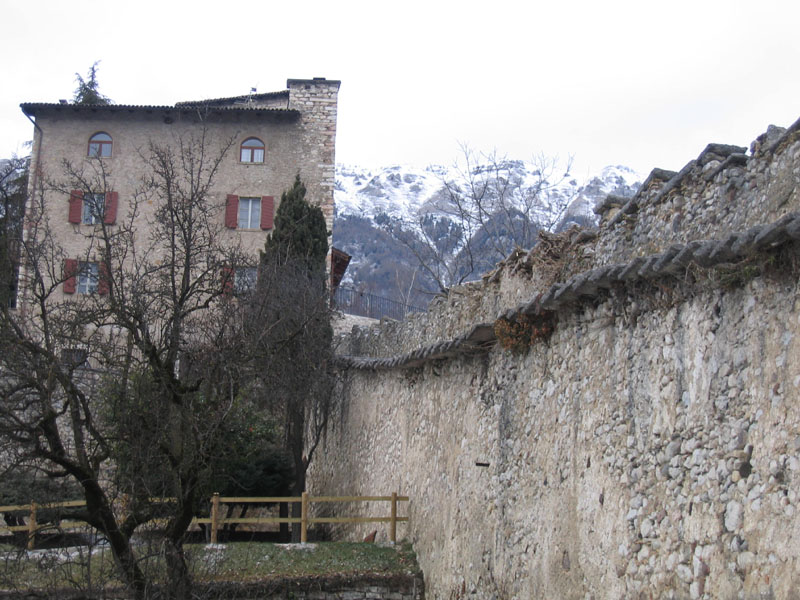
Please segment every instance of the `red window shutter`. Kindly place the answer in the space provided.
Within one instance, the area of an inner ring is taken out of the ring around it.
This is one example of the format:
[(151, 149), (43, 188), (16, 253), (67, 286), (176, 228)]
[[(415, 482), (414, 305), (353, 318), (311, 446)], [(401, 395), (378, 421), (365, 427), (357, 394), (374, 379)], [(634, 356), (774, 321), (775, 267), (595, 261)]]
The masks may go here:
[(63, 290), (64, 294), (74, 294), (76, 291), (76, 286), (77, 284), (76, 277), (78, 270), (78, 261), (74, 259), (64, 259), (63, 276), (64, 277)]
[(261, 203), (261, 221), (260, 226), (262, 230), (273, 229), (274, 203), (274, 196), (262, 196)]
[(112, 192), (114, 191), (105, 193), (104, 220), (104, 224), (111, 225), (115, 223), (116, 219), (118, 199), (118, 192)]
[(110, 283), (110, 275), (109, 270), (105, 262), (100, 262), (98, 266), (98, 285), (97, 290), (99, 295), (105, 295), (109, 293)]
[(222, 291), (223, 295), (233, 295), (235, 272), (233, 268), (227, 266), (222, 268), (221, 273), (222, 287)]
[(233, 229), (237, 228), (238, 222), (238, 207), (239, 199), (238, 195), (229, 194), (227, 197), (225, 216), (225, 226)]
[(84, 192), (80, 190), (73, 190), (70, 194), (69, 203), (68, 222), (74, 224), (80, 224), (82, 219), (83, 199)]

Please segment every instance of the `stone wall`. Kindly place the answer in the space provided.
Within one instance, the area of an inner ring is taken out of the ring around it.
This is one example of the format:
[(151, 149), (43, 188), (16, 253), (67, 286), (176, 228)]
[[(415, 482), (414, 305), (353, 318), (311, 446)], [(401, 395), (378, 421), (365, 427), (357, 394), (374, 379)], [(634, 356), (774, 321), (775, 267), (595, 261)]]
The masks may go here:
[[(572, 232), (560, 281), (537, 270), (536, 253), (517, 253), (482, 281), (458, 289), (423, 316), (354, 331), (341, 340), (342, 387), (322, 453), (317, 454), (310, 473), (311, 494), (383, 494), (395, 491), (410, 496), (408, 524), (399, 530), (414, 543), (430, 598), (528, 598), (800, 598), (800, 518), (797, 514), (800, 471), (800, 297), (798, 288), (800, 221), (800, 144), (796, 125), (785, 131), (773, 130), (755, 142), (752, 156), (735, 147), (711, 145), (679, 174), (655, 171), (629, 205), (611, 198), (599, 208), (602, 223), (596, 233)], [(498, 315), (514, 319), (522, 315), (555, 317), (556, 329), (519, 354), (499, 348), (491, 327)], [(362, 538), (368, 527), (336, 533)]]
[[(220, 599), (227, 598), (241, 600), (283, 600), (289, 598), (295, 600), (425, 600), (424, 583), (416, 573), (404, 575), (357, 575), (345, 574), (338, 576), (316, 576), (275, 578), (253, 583), (244, 582), (236, 583), (225, 582), (214, 584), (197, 585), (198, 593), (195, 597)], [(31, 591), (21, 592), (0, 590), (0, 600), (30, 600), (35, 598), (56, 597), (62, 600), (85, 600), (87, 596), (82, 592), (73, 592), (69, 590), (57, 590), (52, 593)], [(121, 590), (105, 589), (103, 598), (115, 600), (130, 600), (131, 596)]]
[[(769, 223), (800, 208), (800, 124), (800, 120), (787, 129), (772, 127), (752, 144), (753, 155), (744, 155), (741, 147), (712, 144), (678, 173), (655, 168), (633, 199), (622, 199), (611, 196), (597, 208), (601, 221), (597, 230), (576, 235), (570, 263), (561, 279), (604, 266), (625, 264), (633, 258), (658, 254), (677, 244), (713, 238), (723, 239), (732, 232), (744, 232), (757, 225)], [(510, 308), (527, 303), (538, 294), (546, 291), (555, 282), (541, 275), (530, 255), (515, 253), (480, 281), (452, 288), (448, 296), (435, 299), (427, 313), (409, 315), (403, 323), (386, 323), (380, 328), (365, 329), (344, 340), (344, 354), (387, 357), (460, 335), (477, 323), (490, 323)]]
[[(366, 576), (352, 576), (344, 575), (340, 577), (314, 577), (287, 579), (278, 583), (272, 582), (251, 585), (243, 584), (232, 590), (228, 589), (219, 590), (219, 597), (229, 597), (244, 600), (283, 600), (289, 598), (296, 600), (425, 600), (424, 583), (417, 575), (384, 577), (380, 575)], [(212, 590), (211, 597), (218, 590)]]

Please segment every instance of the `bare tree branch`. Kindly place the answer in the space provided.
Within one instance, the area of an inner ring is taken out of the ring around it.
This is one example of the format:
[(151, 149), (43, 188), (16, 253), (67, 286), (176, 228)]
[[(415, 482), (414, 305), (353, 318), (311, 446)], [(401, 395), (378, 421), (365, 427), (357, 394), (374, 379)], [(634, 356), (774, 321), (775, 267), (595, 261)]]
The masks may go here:
[(559, 187), (569, 175), (571, 158), (563, 169), (557, 159), (540, 155), (527, 164), (506, 159), (495, 153), (479, 154), (462, 144), (460, 159), (449, 174), (443, 175), (441, 192), (432, 206), (413, 223), (390, 220), (383, 227), (413, 254), (423, 272), (434, 281), (441, 291), (475, 278), (504, 258), (516, 247), (526, 248), (535, 245), (538, 231), (555, 229), (573, 198), (559, 193)]

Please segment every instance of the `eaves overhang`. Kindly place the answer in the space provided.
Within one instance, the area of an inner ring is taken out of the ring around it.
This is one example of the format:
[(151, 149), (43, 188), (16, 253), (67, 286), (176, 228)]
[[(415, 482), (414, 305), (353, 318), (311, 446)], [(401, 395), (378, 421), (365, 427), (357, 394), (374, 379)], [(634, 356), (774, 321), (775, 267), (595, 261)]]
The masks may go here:
[(87, 105), (66, 103), (21, 103), (20, 107), (25, 115), (31, 117), (56, 114), (65, 115), (118, 114), (162, 114), (221, 115), (270, 115), (278, 117), (296, 118), (300, 116), (300, 111), (294, 109), (257, 107), (253, 106), (223, 106), (201, 103), (183, 103), (176, 105), (133, 105), (111, 104), (107, 105), (91, 104)]

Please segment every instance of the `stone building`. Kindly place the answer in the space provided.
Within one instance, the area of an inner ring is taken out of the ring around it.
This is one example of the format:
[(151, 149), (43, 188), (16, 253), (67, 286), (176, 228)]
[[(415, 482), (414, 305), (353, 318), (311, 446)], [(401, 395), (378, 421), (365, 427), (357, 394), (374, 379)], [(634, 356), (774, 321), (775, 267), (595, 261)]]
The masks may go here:
[(221, 156), (210, 195), (218, 204), (217, 221), (226, 228), (229, 239), (238, 239), (243, 250), (256, 258), (272, 228), (274, 214), (282, 192), (289, 188), (298, 174), (308, 189), (307, 199), (321, 207), (330, 231), (333, 217), (336, 119), (339, 81), (318, 78), (287, 80), (287, 90), (225, 98), (177, 103), (173, 106), (125, 105), (81, 105), (66, 103), (22, 103), (21, 108), (34, 125), (34, 132), (29, 197), (39, 202), (48, 218), (50, 233), (64, 254), (63, 294), (80, 294), (104, 290), (97, 263), (92, 254), (92, 235), (86, 235), (100, 223), (112, 226), (130, 221), (134, 204), (138, 233), (146, 236), (145, 223), (153, 218), (152, 203), (133, 201), (149, 168), (144, 158), (152, 145), (178, 147), (204, 138), (206, 161)]
[[(307, 187), (307, 200), (320, 206), (330, 228), (333, 215), (334, 159), (338, 81), (290, 79), (284, 91), (163, 106), (27, 103), (20, 105), (35, 127), (28, 191), (19, 256), (19, 298), (15, 310), (0, 309), (0, 470), (31, 472), (31, 481), (44, 469), (79, 483), (88, 507), (78, 518), (103, 531), (118, 557), (131, 555), (128, 505), (117, 502), (119, 489), (147, 503), (153, 491), (173, 497), (178, 528), (188, 526), (187, 516), (202, 490), (197, 470), (216, 468), (232, 436), (227, 424), (235, 421), (240, 431), (257, 418), (239, 387), (243, 361), (249, 361), (248, 384), (266, 369), (253, 358), (256, 342), (263, 348), (263, 332), (278, 321), (286, 304), (304, 298), (320, 312), (327, 300), (313, 278), (285, 277), (266, 294), (238, 295), (237, 286), (249, 286), (257, 269), (269, 273), (258, 257), (271, 231), (281, 196), (299, 177)], [(122, 460), (137, 455), (136, 466), (126, 471)], [(152, 421), (149, 440), (138, 424)], [(137, 403), (120, 401), (137, 388)], [(141, 578), (134, 573), (127, 582), (136, 586)]]

